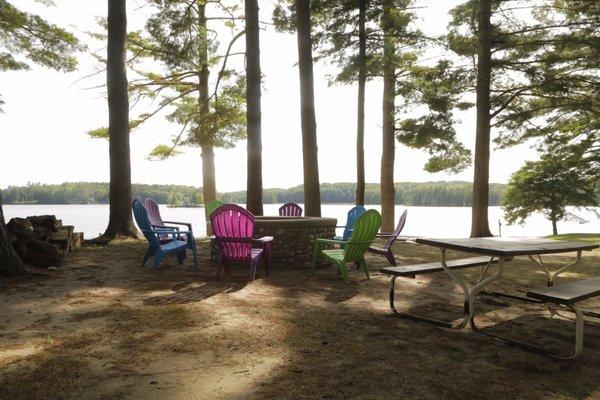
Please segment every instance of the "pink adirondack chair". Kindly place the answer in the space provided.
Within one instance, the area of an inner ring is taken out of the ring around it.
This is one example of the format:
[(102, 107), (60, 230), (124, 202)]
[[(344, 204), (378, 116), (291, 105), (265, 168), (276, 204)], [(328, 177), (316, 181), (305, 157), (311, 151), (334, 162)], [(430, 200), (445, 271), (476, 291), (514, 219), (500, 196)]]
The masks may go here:
[(303, 209), (297, 204), (292, 202), (290, 202), (283, 205), (279, 208), (279, 216), (299, 217), (302, 216)]
[[(145, 208), (147, 211), (148, 215), (152, 228), (167, 229), (177, 231), (180, 229), (178, 227), (168, 226), (166, 224), (186, 226), (188, 232), (192, 232), (192, 227), (191, 223), (180, 222), (170, 221), (163, 221), (158, 204), (151, 198), (146, 198), (144, 204)], [(168, 241), (172, 240), (172, 235), (161, 234), (159, 237), (161, 242)], [(183, 240), (182, 237), (178, 239)]]
[(407, 210), (405, 210), (399, 219), (398, 224), (395, 231), (390, 233), (380, 233), (375, 237), (380, 238), (386, 238), (387, 241), (383, 248), (381, 248), (370, 246), (368, 249), (369, 252), (385, 256), (388, 260), (391, 265), (396, 266), (396, 261), (393, 253), (391, 249), (392, 245), (396, 241), (403, 229), (406, 222), (407, 214)]
[[(228, 275), (228, 266), (232, 263), (250, 263), (250, 281), (254, 280), (259, 262), (262, 260), (265, 265), (267, 276), (269, 272), (270, 263), (271, 243), (274, 237), (266, 236), (258, 239), (254, 239), (254, 218), (253, 214), (238, 205), (232, 204), (226, 204), (213, 211), (210, 216), (211, 224), (214, 232), (215, 238), (219, 245), (220, 257), (220, 262), (217, 274), (217, 279), (220, 279), (221, 269), (222, 267)], [(255, 249), (254, 244), (261, 245)]]

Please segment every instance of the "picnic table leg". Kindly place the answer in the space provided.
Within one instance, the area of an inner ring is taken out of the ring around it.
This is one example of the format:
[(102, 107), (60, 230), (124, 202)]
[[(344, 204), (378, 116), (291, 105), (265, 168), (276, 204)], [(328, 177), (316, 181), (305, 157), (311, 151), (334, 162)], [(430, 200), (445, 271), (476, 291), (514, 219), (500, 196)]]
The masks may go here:
[(433, 325), (455, 329), (459, 329), (465, 326), (468, 321), (468, 314), (465, 313), (460, 323), (444, 321), (431, 318), (423, 316), (406, 313), (398, 311), (395, 306), (395, 282), (398, 276), (392, 276), (390, 286), (389, 293), (389, 297), (390, 307), (395, 316), (408, 320), (427, 323)]
[[(393, 276), (391, 279), (389, 294), (390, 306), (395, 315), (404, 319), (412, 320), (455, 329), (460, 329), (466, 326), (474, 313), (474, 303), (475, 297), (480, 290), (494, 281), (500, 278), (503, 271), (503, 265), (504, 259), (499, 260), (498, 271), (492, 275), (484, 279), (480, 278), (478, 282), (472, 287), (462, 278), (447, 266), (446, 253), (446, 249), (441, 249), (441, 263), (443, 270), (462, 288), (464, 306), (462, 319), (458, 322), (449, 322), (421, 316), (399, 312), (395, 307), (394, 301), (395, 299), (395, 283), (397, 276)], [(486, 269), (487, 270), (495, 258), (491, 257)]]
[[(547, 277), (547, 286), (553, 286), (559, 276), (563, 273), (569, 270), (573, 269), (580, 263), (582, 255), (582, 250), (577, 252), (576, 260), (572, 263), (565, 266), (553, 272), (550, 271), (544, 263), (540, 255), (537, 256), (537, 260), (533, 255), (528, 257), (533, 261), (543, 270)], [(579, 311), (584, 315), (596, 318), (600, 318), (600, 313), (593, 311), (584, 309)], [(554, 310), (550, 309), (551, 315), (557, 313)], [(533, 299), (525, 298), (531, 300)]]
[(560, 274), (577, 266), (581, 260), (582, 252), (580, 249), (577, 253), (576, 260), (572, 263), (561, 268), (552, 273), (547, 267), (542, 260), (541, 255), (537, 255), (537, 260), (534, 256), (530, 255), (529, 258), (533, 261), (543, 270), (547, 277), (547, 287), (553, 286), (556, 280)]
[[(442, 260), (441, 265), (444, 270), (463, 290), (465, 305), (465, 314), (461, 327), (466, 326), (467, 322), (473, 318), (475, 311), (475, 299), (479, 291), (480, 291), (486, 286), (499, 279), (503, 272), (504, 262), (504, 258), (500, 257), (498, 261), (498, 267), (496, 272), (484, 279), (480, 278), (476, 284), (472, 287), (461, 277), (447, 266), (446, 253), (446, 249), (442, 249)], [(488, 269), (495, 257), (491, 257), (486, 270)]]
[(558, 359), (572, 359), (578, 357), (583, 351), (584, 326), (583, 311), (579, 309), (577, 305), (573, 304), (566, 306), (576, 315), (575, 330), (575, 345), (574, 350), (570, 353), (564, 354), (552, 352), (536, 345), (530, 343), (509, 338), (480, 330), (476, 324), (473, 316), (470, 321), (470, 326), (474, 332), (498, 341), (514, 347), (520, 348), (539, 354)]

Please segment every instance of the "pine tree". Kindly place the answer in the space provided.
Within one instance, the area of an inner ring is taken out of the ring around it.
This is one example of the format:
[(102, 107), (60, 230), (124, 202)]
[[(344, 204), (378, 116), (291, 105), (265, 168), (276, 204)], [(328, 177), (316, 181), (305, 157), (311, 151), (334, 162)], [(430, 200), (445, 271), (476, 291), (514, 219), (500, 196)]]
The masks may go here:
[[(181, 131), (174, 133), (171, 144), (159, 144), (150, 152), (149, 159), (162, 160), (177, 155), (181, 146), (198, 147), (201, 151), (203, 186), (203, 197), (206, 204), (217, 199), (215, 163), (215, 147), (230, 148), (239, 140), (246, 137), (246, 83), (242, 74), (229, 67), (231, 57), (245, 55), (243, 51), (236, 50), (235, 44), (244, 34), (244, 30), (237, 29), (237, 23), (244, 16), (237, 16), (238, 7), (224, 5), (221, 1), (173, 0), (153, 0), (155, 11), (148, 20), (144, 31), (130, 33), (128, 39), (129, 67), (137, 76), (130, 81), (129, 90), (135, 100), (146, 99), (154, 101), (158, 104), (154, 109), (140, 114), (129, 123), (132, 130), (163, 111), (167, 111), (167, 121), (181, 126)], [(231, 33), (227, 45), (221, 45), (211, 28), (229, 29)], [(146, 69), (146, 60), (154, 60), (161, 67), (160, 71)], [(89, 132), (92, 137), (106, 137), (106, 128), (100, 128)], [(211, 71), (216, 76), (210, 79)]]
[(138, 232), (133, 222), (131, 207), (132, 200), (131, 183), (131, 172), (129, 130), (129, 105), (128, 86), (126, 68), (126, 51), (127, 21), (126, 0), (108, 0), (107, 37), (107, 50), (106, 67), (109, 120), (108, 134), (109, 144), (110, 176), (109, 207), (109, 221), (106, 230), (102, 236), (96, 239), (97, 242), (106, 242), (119, 237), (138, 237)]
[[(472, 236), (490, 236), (487, 215), (488, 201), (490, 139), (495, 135), (495, 140), (506, 145), (534, 125), (541, 126), (534, 121), (538, 112), (560, 113), (558, 105), (565, 96), (548, 96), (547, 90), (558, 94), (562, 89), (559, 81), (550, 75), (548, 66), (563, 63), (547, 50), (554, 46), (561, 47), (565, 28), (569, 29), (569, 25), (547, 20), (537, 24), (534, 18), (540, 18), (553, 8), (551, 1), (499, 0), (466, 1), (452, 11), (452, 21), (447, 39), (448, 46), (468, 64), (470, 60), (478, 59), (472, 67), (464, 67), (467, 90), (477, 95), (477, 123), (473, 196)], [(554, 2), (556, 9), (562, 9), (563, 0)], [(556, 105), (544, 104), (557, 100)]]
[(245, 0), (246, 44), (246, 87), (247, 121), (247, 195), (246, 206), (249, 211), (256, 215), (263, 215), (262, 157), (261, 130), (261, 81), (259, 27), (259, 13), (258, 0)]
[[(60, 71), (74, 71), (77, 65), (77, 61), (73, 54), (84, 49), (74, 35), (34, 14), (23, 12), (6, 0), (0, 0), (0, 71), (6, 71), (25, 70), (29, 69), (32, 63), (40, 65)], [(0, 195), (0, 272), (15, 275), (27, 273), (23, 265), (8, 239), (2, 207), (2, 200)], [(0, 97), (0, 113), (3, 102)]]

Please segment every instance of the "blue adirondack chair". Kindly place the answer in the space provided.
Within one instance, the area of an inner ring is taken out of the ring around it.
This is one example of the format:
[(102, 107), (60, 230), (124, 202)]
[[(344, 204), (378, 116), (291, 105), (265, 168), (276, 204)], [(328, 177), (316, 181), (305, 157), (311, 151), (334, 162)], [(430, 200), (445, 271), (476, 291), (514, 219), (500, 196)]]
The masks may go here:
[[(142, 203), (137, 199), (133, 201), (132, 207), (134, 216), (139, 228), (148, 242), (148, 247), (141, 265), (143, 267), (151, 256), (155, 256), (152, 268), (156, 269), (165, 257), (169, 255), (176, 254), (179, 265), (182, 265), (186, 255), (186, 249), (191, 249), (193, 254), (195, 268), (198, 269), (197, 254), (194, 237), (191, 231), (176, 231), (168, 229), (153, 229), (150, 222), (147, 211)], [(173, 239), (167, 243), (161, 243), (160, 237), (164, 235), (171, 235)], [(186, 237), (185, 241), (179, 239), (180, 235)]]
[(337, 228), (344, 228), (343, 235), (334, 237), (334, 240), (341, 241), (347, 241), (352, 236), (352, 232), (356, 219), (361, 215), (367, 211), (362, 205), (357, 205), (348, 211), (346, 225), (342, 226), (337, 226)]

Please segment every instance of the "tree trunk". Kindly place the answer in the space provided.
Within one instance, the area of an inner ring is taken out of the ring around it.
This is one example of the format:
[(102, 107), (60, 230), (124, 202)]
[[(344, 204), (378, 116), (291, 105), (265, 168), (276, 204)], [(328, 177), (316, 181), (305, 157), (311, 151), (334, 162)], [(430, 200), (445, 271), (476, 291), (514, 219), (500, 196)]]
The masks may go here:
[(261, 78), (260, 55), (259, 24), (259, 9), (257, 0), (245, 0), (246, 75), (247, 131), (247, 195), (246, 206), (249, 211), (256, 215), (263, 215), (263, 209), (262, 154), (261, 129)]
[(9, 275), (22, 275), (27, 273), (21, 260), (14, 250), (8, 238), (2, 206), (2, 198), (0, 193), (0, 272)]
[(295, 0), (296, 12), (296, 21), (299, 63), (299, 71), (301, 103), (301, 120), (303, 151), (304, 190), (305, 216), (321, 216), (321, 202), (318, 163), (318, 151), (316, 129), (316, 121), (314, 103), (314, 87), (310, 6), (310, 0)]
[(365, 178), (364, 155), (365, 112), (365, 96), (366, 74), (366, 16), (367, 0), (358, 0), (359, 10), (359, 42), (358, 69), (358, 84), (357, 119), (357, 140), (356, 144), (357, 158), (357, 177), (356, 200), (356, 205), (364, 205), (365, 201)]
[[(209, 132), (208, 119), (208, 115), (210, 111), (209, 84), (208, 47), (206, 9), (204, 3), (199, 3), (198, 9), (199, 13), (199, 35), (200, 39), (199, 56), (199, 63), (200, 69), (198, 77), (199, 81), (198, 91), (199, 95), (198, 102), (201, 123), (200, 124), (200, 134), (202, 166), (203, 194), (204, 203), (209, 204), (217, 199), (216, 178), (214, 156), (214, 148), (212, 138)], [(207, 235), (212, 235), (212, 230), (210, 224), (207, 224)], [(210, 216), (206, 212), (205, 206), (205, 217), (206, 221), (210, 221)]]
[(110, 207), (108, 227), (99, 240), (111, 240), (121, 236), (138, 238), (138, 232), (133, 223), (131, 207), (132, 201), (130, 154), (128, 83), (126, 73), (126, 35), (127, 31), (126, 0), (108, 0), (107, 84), (109, 116), (109, 146), (110, 168), (110, 186), (109, 203)]
[(491, 55), (491, 0), (480, 0), (478, 12), (478, 54), (476, 98), (477, 115), (476, 122), (476, 134), (472, 210), (472, 222), (471, 237), (483, 237), (492, 236), (489, 227), (488, 216), (489, 194), (489, 171), (490, 149), (490, 115)]
[(381, 230), (385, 232), (392, 232), (395, 228), (395, 198), (394, 175), (395, 151), (395, 126), (394, 122), (395, 108), (395, 90), (396, 74), (394, 61), (395, 55), (395, 50), (393, 38), (391, 38), (391, 15), (393, 4), (393, 0), (384, 0), (383, 8), (382, 28), (384, 36), (383, 94), (382, 109), (383, 114), (382, 123), (382, 143), (381, 174), (380, 183), (381, 197), (382, 223)]
[(553, 216), (551, 217), (552, 227), (553, 234), (554, 236), (558, 235), (557, 226), (557, 219)]

